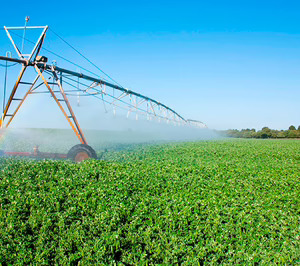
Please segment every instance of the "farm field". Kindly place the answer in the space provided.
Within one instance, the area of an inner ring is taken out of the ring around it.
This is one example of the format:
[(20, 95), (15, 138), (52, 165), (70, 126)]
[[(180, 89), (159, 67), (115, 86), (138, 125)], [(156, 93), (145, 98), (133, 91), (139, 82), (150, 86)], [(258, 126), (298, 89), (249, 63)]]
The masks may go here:
[(91, 160), (76, 164), (66, 161), (38, 161), (1, 158), (0, 167), (0, 264), (35, 264), (39, 265), (60, 264), (84, 265), (97, 263), (125, 265), (140, 264), (181, 264), (192, 265), (213, 263), (238, 264), (276, 264), (300, 264), (300, 232), (299, 227), (300, 207), (300, 140), (224, 140), (206, 141), (139, 146), (132, 150), (113, 151), (106, 153), (101, 161)]

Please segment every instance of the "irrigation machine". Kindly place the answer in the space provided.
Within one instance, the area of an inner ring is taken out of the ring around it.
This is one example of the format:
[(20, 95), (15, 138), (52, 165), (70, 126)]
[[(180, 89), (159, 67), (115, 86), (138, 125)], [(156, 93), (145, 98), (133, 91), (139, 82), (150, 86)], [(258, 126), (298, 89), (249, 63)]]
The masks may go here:
[[(4, 134), (5, 129), (9, 127), (20, 110), (23, 104), (32, 94), (45, 93), (49, 94), (49, 99), (54, 100), (78, 139), (79, 143), (71, 148), (67, 154), (49, 153), (40, 152), (37, 146), (33, 148), (33, 152), (24, 152), (0, 151), (0, 155), (5, 156), (23, 156), (37, 158), (49, 158), (70, 159), (77, 162), (90, 158), (97, 158), (96, 152), (88, 143), (73, 110), (68, 96), (89, 96), (98, 98), (104, 106), (109, 106), (114, 114), (117, 108), (121, 108), (127, 112), (127, 116), (134, 112), (136, 120), (140, 115), (145, 117), (149, 120), (163, 121), (177, 125), (183, 125), (202, 128), (207, 126), (200, 121), (185, 119), (171, 108), (155, 100), (125, 88), (120, 85), (112, 79), (101, 78), (85, 68), (80, 68), (87, 71), (77, 72), (59, 67), (54, 62), (48, 65), (48, 57), (41, 55), (44, 50), (68, 61), (77, 66), (77, 64), (72, 62), (57, 54), (43, 47), (45, 40), (47, 31), (49, 30), (49, 26), (26, 26), (29, 19), (27, 16), (25, 26), (19, 27), (3, 27), (14, 49), (17, 58), (12, 58), (12, 53), (7, 52), (5, 56), (0, 56), (0, 60), (5, 63), (0, 65), (5, 69), (5, 73), (3, 91), (3, 112), (0, 121), (0, 137)], [(7, 88), (7, 73), (11, 65), (19, 65), (21, 69), (15, 82), (13, 88)], [(35, 42), (26, 38), (26, 31), (39, 31), (40, 35)], [(31, 52), (27, 54), (23, 53), (24, 40), (31, 43), (33, 48)], [(25, 80), (24, 74), (29, 71), (34, 72), (35, 78), (31, 81)], [(57, 36), (93, 65), (105, 74), (105, 73), (58, 35)], [(21, 47), (15, 41), (16, 36), (22, 39), (22, 43)], [(9, 93), (8, 97), (5, 96), (7, 90)], [(19, 35), (20, 31), (23, 36)]]

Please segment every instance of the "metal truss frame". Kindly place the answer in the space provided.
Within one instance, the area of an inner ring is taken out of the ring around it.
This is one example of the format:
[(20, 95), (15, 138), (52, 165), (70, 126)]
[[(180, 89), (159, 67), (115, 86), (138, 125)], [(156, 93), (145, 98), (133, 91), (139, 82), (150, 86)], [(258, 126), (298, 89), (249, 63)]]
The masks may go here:
[[(32, 94), (40, 85), (36, 87), (35, 86), (38, 80), (41, 79), (63, 114), (74, 132), (79, 140), (83, 144), (87, 144), (86, 139), (81, 129), (77, 119), (62, 85), (60, 79), (57, 74), (53, 67), (50, 70), (54, 78), (54, 82), (51, 84), (58, 86), (61, 99), (57, 98), (57, 96), (51, 87), (49, 83), (43, 74), (45, 69), (46, 62), (42, 63), (39, 56), (43, 44), (45, 39), (48, 26), (42, 26), (40, 27), (26, 27), (28, 29), (32, 30), (37, 29), (41, 29), (43, 30), (33, 49), (30, 54), (23, 54), (18, 47), (14, 41), (10, 33), (11, 30), (23, 30), (26, 28), (24, 27), (4, 27), (6, 33), (19, 57), (20, 58), (15, 60), (15, 61), (22, 64), (22, 68), (20, 72), (16, 82), (12, 90), (0, 120), (0, 128), (7, 128), (11, 123), (30, 94)], [(28, 67), (33, 67), (37, 73), (36, 77), (32, 83), (22, 82), (24, 74)], [(20, 84), (25, 84), (30, 85), (30, 87), (22, 98), (14, 98), (17, 92)], [(16, 101), (20, 102), (19, 103), (16, 108), (12, 108), (12, 103)], [(10, 119), (5, 123), (5, 120), (8, 118)], [(8, 114), (10, 110), (12, 113)]]
[[(0, 120), (0, 128), (7, 128), (11, 123), (30, 94), (43, 93), (49, 93), (56, 103), (79, 140), (83, 144), (87, 144), (86, 140), (67, 96), (92, 96), (100, 99), (103, 103), (105, 111), (107, 112), (107, 107), (111, 106), (114, 114), (116, 114), (116, 107), (127, 110), (127, 118), (131, 113), (135, 113), (135, 119), (138, 120), (139, 115), (144, 116), (149, 120), (164, 121), (178, 125), (185, 125), (200, 128), (206, 128), (205, 124), (199, 121), (185, 119), (172, 109), (165, 105), (155, 100), (130, 90), (108, 82), (102, 79), (58, 67), (55, 65), (48, 65), (46, 61), (39, 55), (46, 36), (48, 26), (43, 26), (39, 27), (25, 27), (31, 30), (38, 29), (42, 29), (42, 32), (31, 53), (29, 54), (23, 54), (14, 41), (10, 33), (11, 30), (24, 30), (24, 27), (3, 27), (20, 59), (0, 56), (0, 60), (15, 62), (21, 64), (22, 68), (5, 107), (4, 111)], [(32, 83), (22, 81), (25, 71), (29, 68), (33, 68), (37, 74)], [(17, 91), (20, 84), (29, 85), (29, 88), (23, 97), (19, 99), (15, 97)], [(45, 74), (50, 75), (54, 82), (48, 82)], [(16, 108), (12, 108), (11, 105), (15, 101), (20, 101)], [(37, 90), (45, 84), (47, 91), (39, 91)], [(64, 89), (69, 86), (73, 89)], [(42, 83), (37, 84), (40, 79)], [(9, 119), (6, 123), (7, 117)]]

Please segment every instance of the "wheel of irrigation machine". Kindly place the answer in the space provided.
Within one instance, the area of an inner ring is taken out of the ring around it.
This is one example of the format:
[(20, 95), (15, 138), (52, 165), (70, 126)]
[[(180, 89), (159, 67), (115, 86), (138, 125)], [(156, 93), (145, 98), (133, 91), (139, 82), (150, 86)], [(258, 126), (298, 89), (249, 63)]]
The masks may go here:
[(97, 159), (97, 155), (93, 148), (88, 145), (84, 144), (80, 144), (73, 146), (69, 151), (66, 158), (73, 160), (71, 161), (77, 162), (77, 163), (90, 158)]

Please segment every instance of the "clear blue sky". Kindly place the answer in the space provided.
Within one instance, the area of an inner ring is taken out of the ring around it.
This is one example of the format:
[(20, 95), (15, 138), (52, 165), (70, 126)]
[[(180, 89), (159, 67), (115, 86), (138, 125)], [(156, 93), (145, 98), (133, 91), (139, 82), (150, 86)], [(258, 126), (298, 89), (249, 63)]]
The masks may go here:
[[(210, 128), (222, 129), (235, 128), (254, 128), (259, 129), (265, 126), (277, 129), (286, 129), (292, 124), (296, 126), (300, 125), (300, 1), (294, 1), (179, 1), (58, 1), (46, 2), (17, 0), (3, 3), (0, 21), (0, 25), (15, 26), (23, 25), (25, 14), (31, 17), (30, 25), (48, 25), (87, 56), (124, 86), (155, 99), (170, 106), (186, 118), (198, 119), (207, 123)], [(63, 47), (54, 36), (49, 33), (45, 46), (60, 53)], [(4, 55), (7, 49), (7, 39), (1, 30), (0, 41), (0, 54)], [(0, 85), (2, 89), (3, 76), (0, 76)], [(72, 55), (64, 51), (65, 56)]]

